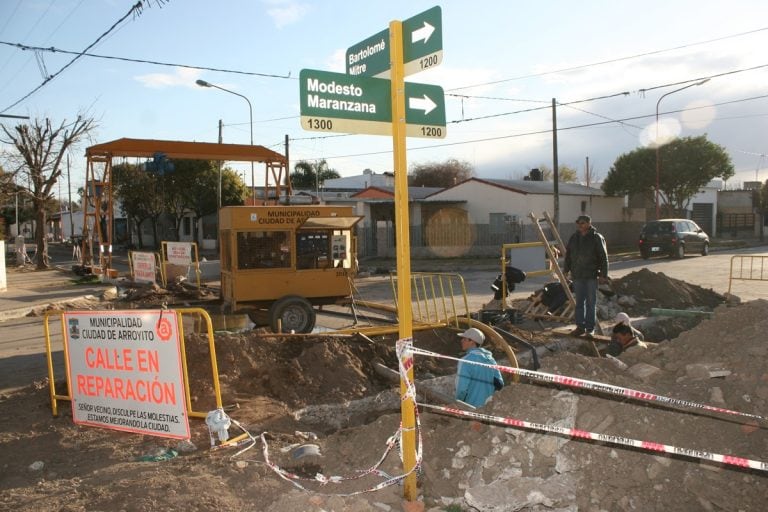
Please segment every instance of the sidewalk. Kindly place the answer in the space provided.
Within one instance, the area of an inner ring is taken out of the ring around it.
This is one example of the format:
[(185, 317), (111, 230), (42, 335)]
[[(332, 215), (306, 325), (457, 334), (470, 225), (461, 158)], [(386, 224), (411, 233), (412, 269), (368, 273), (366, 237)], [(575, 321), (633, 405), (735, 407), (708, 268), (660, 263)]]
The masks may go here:
[(6, 268), (7, 280), (7, 290), (0, 292), (0, 322), (26, 316), (32, 311), (37, 308), (69, 302), (90, 297), (98, 298), (107, 290), (114, 287), (114, 285), (100, 283), (80, 285), (73, 282), (77, 277), (70, 271), (55, 267), (49, 270), (39, 271), (29, 266), (22, 268), (12, 267)]

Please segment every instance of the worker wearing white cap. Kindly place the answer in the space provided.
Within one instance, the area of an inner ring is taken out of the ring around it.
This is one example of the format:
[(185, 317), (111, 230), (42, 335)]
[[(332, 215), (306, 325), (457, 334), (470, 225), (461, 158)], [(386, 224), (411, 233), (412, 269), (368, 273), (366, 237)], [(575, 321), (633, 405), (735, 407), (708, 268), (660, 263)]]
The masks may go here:
[(498, 365), (490, 351), (481, 347), (485, 340), (485, 335), (478, 328), (470, 328), (459, 335), (462, 350), (467, 353), (458, 364), (456, 387), (456, 399), (476, 407), (486, 404), (494, 392), (502, 388), (504, 384), (503, 377), (498, 369), (471, 363), (482, 363), (488, 365)]
[[(629, 327), (632, 331), (633, 338), (637, 339), (639, 341), (644, 341), (644, 337), (641, 331), (635, 328), (631, 323), (630, 318), (627, 313), (621, 312), (616, 315), (614, 320), (615, 324), (614, 328), (614, 332), (619, 325), (625, 325)], [(612, 340), (616, 337), (612, 336)]]

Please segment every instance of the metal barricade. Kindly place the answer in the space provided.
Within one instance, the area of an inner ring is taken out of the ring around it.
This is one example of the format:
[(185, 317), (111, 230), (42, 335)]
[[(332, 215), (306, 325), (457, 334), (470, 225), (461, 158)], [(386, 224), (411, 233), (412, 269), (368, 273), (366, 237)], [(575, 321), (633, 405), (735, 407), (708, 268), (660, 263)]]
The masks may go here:
[[(413, 272), (411, 276), (411, 308), (414, 322), (431, 324), (436, 323), (443, 323), (459, 327), (458, 317), (464, 317), (468, 320), (471, 319), (467, 294), (465, 284), (462, 276), (455, 273), (435, 273)], [(396, 274), (390, 274), (391, 282), (393, 289), (394, 297), (397, 297)]]
[(764, 255), (733, 255), (730, 262), (729, 282), (727, 294), (731, 294), (733, 280), (752, 281), (768, 281), (768, 256)]

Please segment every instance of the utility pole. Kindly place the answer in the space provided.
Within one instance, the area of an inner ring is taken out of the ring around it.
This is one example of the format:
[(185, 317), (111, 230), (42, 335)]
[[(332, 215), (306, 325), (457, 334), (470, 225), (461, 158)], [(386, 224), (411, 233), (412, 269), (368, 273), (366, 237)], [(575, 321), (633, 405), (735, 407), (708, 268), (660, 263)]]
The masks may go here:
[(289, 135), (285, 133), (284, 140), (284, 149), (286, 164), (285, 189), (286, 187), (286, 204), (290, 205), (290, 203), (292, 192), (292, 187), (290, 177), (289, 151)]
[(68, 192), (68, 206), (70, 222), (70, 239), (73, 239), (74, 235), (74, 229), (73, 208), (71, 196), (71, 189), (70, 168), (70, 164), (69, 153), (67, 153), (67, 170)]
[(585, 182), (587, 187), (591, 186), (590, 185), (591, 179), (591, 175), (589, 167), (589, 158), (587, 155), (586, 159), (585, 168)]
[(552, 100), (552, 112), (553, 134), (553, 176), (554, 184), (553, 188), (554, 204), (554, 225), (559, 231), (559, 173), (557, 127), (556, 100), (554, 97)]
[[(222, 207), (222, 167), (223, 163), (220, 159), (217, 163), (218, 165), (218, 191), (217, 206), (216, 229), (216, 240), (215, 247), (218, 252), (220, 249), (220, 239), (219, 235), (220, 227), (220, 211)], [(218, 143), (223, 144), (223, 122), (220, 118), (218, 122)]]
[[(218, 169), (219, 173), (218, 180), (218, 209), (220, 210), (222, 207), (222, 161), (218, 161)], [(218, 143), (221, 144), (223, 143), (223, 123), (221, 118), (218, 123)]]
[[(61, 189), (61, 180), (57, 179), (58, 190), (59, 196), (58, 198), (60, 207), (60, 213), (58, 225), (59, 229), (59, 235), (63, 242), (63, 205)], [(55, 228), (54, 231), (55, 233)]]

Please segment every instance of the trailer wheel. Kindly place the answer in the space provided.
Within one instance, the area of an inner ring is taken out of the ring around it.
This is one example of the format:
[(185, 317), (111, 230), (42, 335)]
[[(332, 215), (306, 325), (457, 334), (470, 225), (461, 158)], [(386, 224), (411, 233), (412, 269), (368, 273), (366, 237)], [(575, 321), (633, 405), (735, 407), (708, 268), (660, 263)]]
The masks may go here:
[(268, 312), (264, 310), (249, 310), (247, 314), (251, 322), (257, 327), (270, 326), (270, 317)]
[(315, 325), (316, 315), (312, 306), (305, 298), (298, 296), (286, 296), (273, 303), (269, 311), (270, 325), (273, 332), (278, 332), (280, 327), (284, 333), (294, 332), (297, 333), (307, 333), (311, 332)]

